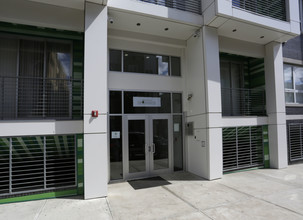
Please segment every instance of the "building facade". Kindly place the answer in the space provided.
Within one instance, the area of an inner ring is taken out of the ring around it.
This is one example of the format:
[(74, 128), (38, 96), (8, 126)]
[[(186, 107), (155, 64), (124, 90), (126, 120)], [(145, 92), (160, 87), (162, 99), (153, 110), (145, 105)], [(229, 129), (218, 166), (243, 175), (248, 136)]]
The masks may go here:
[[(302, 82), (302, 64), (303, 66), (302, 48), (303, 37), (302, 33), (300, 35), (290, 40), (283, 45), (284, 69), (284, 81), (286, 112), (287, 135), (288, 147), (288, 159), (290, 164), (294, 163), (301, 162), (303, 158), (302, 135), (302, 113), (303, 115), (302, 102), (301, 98), (302, 92), (301, 88)], [(302, 21), (302, 1), (299, 1), (300, 15), (300, 20)], [(302, 30), (302, 22), (301, 24), (301, 32)]]
[[(221, 178), (224, 173), (244, 169), (264, 167), (285, 168), (292, 159), (291, 149), (299, 149), (302, 156), (302, 145), (293, 146), (287, 131), (301, 133), (300, 101), (299, 83), (292, 81), (294, 87), (290, 86), (284, 76), (294, 76), (297, 67), (291, 52), (288, 58), (284, 45), (284, 59), (282, 52), (284, 43), (300, 34), (299, 1), (281, 0), (256, 1), (244, 0), (221, 1), (217, 0), (80, 0), (70, 1), (32, 0), (13, 0), (0, 3), (0, 174), (0, 203), (72, 195), (84, 195), (85, 200), (107, 196), (107, 186), (109, 182), (148, 177), (171, 172), (187, 171), (210, 180)], [(296, 112), (296, 117), (288, 111)]]

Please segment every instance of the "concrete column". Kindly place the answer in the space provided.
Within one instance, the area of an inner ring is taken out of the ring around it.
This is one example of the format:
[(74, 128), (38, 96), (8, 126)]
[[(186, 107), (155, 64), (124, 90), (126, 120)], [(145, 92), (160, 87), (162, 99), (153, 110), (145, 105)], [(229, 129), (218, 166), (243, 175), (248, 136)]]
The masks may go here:
[(273, 168), (284, 168), (288, 166), (287, 146), (286, 123), (285, 101), (284, 84), (283, 66), (282, 43), (272, 42), (265, 46), (265, 70), (266, 92), (266, 104), (267, 108), (268, 120), (269, 128), (268, 126), (269, 136), (270, 166)]
[(207, 178), (211, 180), (214, 179), (221, 178), (223, 173), (222, 140), (222, 132), (221, 123), (222, 117), (221, 96), (220, 73), (219, 47), (219, 43), (217, 29), (205, 26), (202, 29), (203, 51), (204, 62), (205, 88), (206, 112), (207, 149), (208, 167), (209, 172)]
[[(84, 70), (84, 198), (87, 199), (102, 197), (107, 196), (108, 166), (107, 137), (107, 107), (108, 103), (107, 98), (107, 46), (107, 7), (99, 4), (85, 2), (85, 47)], [(98, 110), (100, 116), (96, 117), (91, 117), (91, 110)]]

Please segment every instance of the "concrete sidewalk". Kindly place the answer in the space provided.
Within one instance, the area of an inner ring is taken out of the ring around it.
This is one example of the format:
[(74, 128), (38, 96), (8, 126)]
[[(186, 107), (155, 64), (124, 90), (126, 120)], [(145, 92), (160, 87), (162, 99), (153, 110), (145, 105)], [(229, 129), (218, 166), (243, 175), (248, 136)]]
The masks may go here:
[(303, 164), (289, 166), (287, 169), (278, 170), (270, 169), (265, 169), (255, 170), (224, 175), (222, 179), (214, 181), (206, 181), (194, 175), (184, 172), (161, 176), (170, 183), (166, 185), (135, 190), (128, 182), (118, 183), (109, 185), (109, 194), (107, 198), (97, 199), (85, 201), (77, 197), (43, 200), (11, 204), (0, 205), (0, 219), (10, 220), (41, 219), (50, 219), (54, 220), (67, 219), (123, 219), (127, 220), (140, 219), (227, 219), (238, 220), (249, 219), (257, 219), (292, 220), (303, 219)]

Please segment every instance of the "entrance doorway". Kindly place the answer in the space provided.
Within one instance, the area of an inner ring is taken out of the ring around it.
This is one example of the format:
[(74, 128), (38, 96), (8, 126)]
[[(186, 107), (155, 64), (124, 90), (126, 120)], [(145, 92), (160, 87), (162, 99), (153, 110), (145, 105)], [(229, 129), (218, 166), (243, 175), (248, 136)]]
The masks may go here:
[(132, 179), (153, 176), (172, 171), (172, 129), (171, 115), (160, 115), (126, 115), (124, 118), (124, 141), (125, 145), (123, 158), (124, 164), (124, 173), (126, 179)]

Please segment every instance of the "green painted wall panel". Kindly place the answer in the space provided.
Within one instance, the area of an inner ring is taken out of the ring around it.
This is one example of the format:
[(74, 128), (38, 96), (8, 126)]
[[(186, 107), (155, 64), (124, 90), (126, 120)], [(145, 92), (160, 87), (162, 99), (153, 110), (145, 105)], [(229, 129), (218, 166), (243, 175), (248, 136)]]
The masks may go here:
[(31, 195), (16, 197), (2, 199), (0, 200), (0, 204), (11, 203), (15, 202), (19, 202), (35, 200), (45, 199), (61, 197), (66, 196), (70, 196), (77, 195), (77, 190), (75, 189), (73, 190), (68, 190), (53, 192), (44, 193)]
[(264, 168), (270, 168), (270, 160), (269, 149), (268, 132), (268, 127), (269, 126), (265, 125), (263, 127), (263, 144), (264, 160)]

